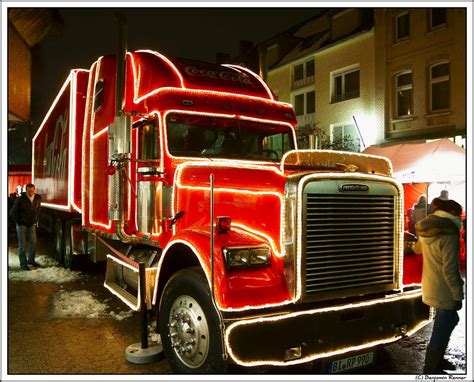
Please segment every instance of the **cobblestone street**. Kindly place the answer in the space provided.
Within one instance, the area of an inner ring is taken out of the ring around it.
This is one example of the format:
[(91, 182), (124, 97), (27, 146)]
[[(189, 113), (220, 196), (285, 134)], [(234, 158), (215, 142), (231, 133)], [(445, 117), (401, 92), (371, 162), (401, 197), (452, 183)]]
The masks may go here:
[[(147, 365), (135, 365), (126, 361), (124, 351), (130, 344), (140, 342), (140, 314), (130, 312), (127, 306), (112, 296), (103, 286), (103, 267), (82, 267), (83, 271), (73, 280), (60, 283), (30, 281), (19, 279), (20, 275), (41, 271), (20, 272), (11, 266), (12, 253), (16, 253), (16, 238), (10, 234), (9, 241), (10, 265), (8, 287), (8, 362), (7, 369), (9, 374), (163, 374), (172, 373), (166, 360)], [(376, 364), (369, 368), (359, 370), (357, 374), (421, 374), (426, 345), (431, 331), (430, 324), (415, 335), (391, 345), (378, 353)], [(449, 350), (449, 358), (457, 367), (456, 373), (465, 373), (465, 314), (464, 309), (460, 312), (461, 320), (453, 335)], [(71, 297), (91, 293), (97, 306), (101, 308), (99, 313), (83, 313), (73, 306), (74, 302)], [(310, 366), (259, 370), (258, 373), (297, 374), (312, 374), (318, 371)], [(46, 245), (51, 239), (40, 233), (39, 238), (38, 262), (46, 269), (48, 265), (48, 249)], [(231, 367), (229, 373), (237, 373), (254, 374), (256, 370), (244, 370)], [(61, 296), (69, 296), (63, 302)], [(62, 269), (56, 268), (59, 276)], [(58, 314), (58, 305), (63, 310)], [(71, 314), (66, 313), (71, 308)]]

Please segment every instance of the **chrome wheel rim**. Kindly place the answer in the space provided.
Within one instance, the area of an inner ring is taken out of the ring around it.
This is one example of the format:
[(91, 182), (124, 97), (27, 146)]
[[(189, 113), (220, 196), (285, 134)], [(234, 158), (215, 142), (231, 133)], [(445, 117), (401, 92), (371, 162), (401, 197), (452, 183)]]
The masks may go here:
[(186, 295), (182, 295), (177, 298), (172, 305), (168, 321), (169, 333), (172, 349), (180, 360), (189, 368), (198, 368), (205, 362), (209, 349), (209, 330), (207, 320), (203, 310), (195, 299)]

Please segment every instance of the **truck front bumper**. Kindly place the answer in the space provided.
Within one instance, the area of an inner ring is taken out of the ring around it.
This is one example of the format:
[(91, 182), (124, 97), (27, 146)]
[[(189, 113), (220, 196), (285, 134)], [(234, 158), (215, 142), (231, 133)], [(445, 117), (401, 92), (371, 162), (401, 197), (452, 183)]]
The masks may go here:
[(248, 367), (265, 365), (282, 366), (303, 363), (351, 352), (355, 352), (396, 341), (403, 337), (414, 333), (430, 322), (430, 309), (421, 301), (421, 291), (417, 290), (367, 301), (313, 309), (288, 311), (279, 314), (242, 318), (226, 324), (225, 343), (227, 352), (231, 360), (237, 364)]

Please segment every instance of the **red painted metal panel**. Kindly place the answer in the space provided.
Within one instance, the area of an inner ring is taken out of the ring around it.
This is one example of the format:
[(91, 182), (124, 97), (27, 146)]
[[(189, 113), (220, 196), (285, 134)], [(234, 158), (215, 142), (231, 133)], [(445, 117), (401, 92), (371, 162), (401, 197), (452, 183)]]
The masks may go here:
[(33, 170), (32, 179), (36, 186), (38, 193), (42, 195), (42, 200), (44, 204), (52, 204), (56, 208), (69, 209), (68, 194), (68, 185), (69, 173), (68, 164), (70, 152), (69, 141), (70, 116), (72, 111), (70, 107), (71, 76), (67, 81), (61, 90), (51, 108), (33, 139)]
[(82, 206), (82, 153), (84, 122), (85, 108), (87, 92), (87, 87), (89, 75), (89, 71), (78, 71), (76, 77), (76, 85), (75, 102), (76, 108), (75, 119), (74, 146), (73, 144), (74, 154), (74, 161), (73, 165), (74, 169), (74, 181), (72, 201), (80, 210)]

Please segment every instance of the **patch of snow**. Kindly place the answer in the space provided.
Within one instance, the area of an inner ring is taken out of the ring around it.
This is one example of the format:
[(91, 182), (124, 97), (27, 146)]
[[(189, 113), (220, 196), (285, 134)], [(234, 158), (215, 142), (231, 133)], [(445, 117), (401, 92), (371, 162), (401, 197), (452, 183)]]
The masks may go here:
[(121, 321), (125, 319), (130, 318), (133, 316), (133, 311), (131, 310), (127, 311), (122, 311), (118, 313), (113, 312), (115, 311), (111, 311), (110, 310), (109, 315), (116, 320)]
[(42, 267), (26, 271), (20, 270), (20, 265), (17, 247), (9, 249), (8, 263), (9, 269), (8, 276), (10, 280), (19, 281), (46, 282), (47, 283), (60, 284), (79, 280), (85, 276), (79, 272), (68, 270), (61, 267), (59, 265), (56, 261), (49, 257), (42, 255), (36, 256), (35, 261)]
[(111, 318), (120, 321), (132, 317), (134, 311), (123, 311), (116, 313), (113, 311), (109, 311), (110, 307), (106, 302), (102, 302), (97, 299), (92, 292), (84, 290), (78, 291), (58, 291), (53, 297), (53, 303), (52, 318)]
[(161, 344), (161, 337), (159, 333), (157, 333), (156, 325), (156, 321), (153, 321), (152, 323), (148, 325), (148, 342), (151, 343), (157, 344)]

